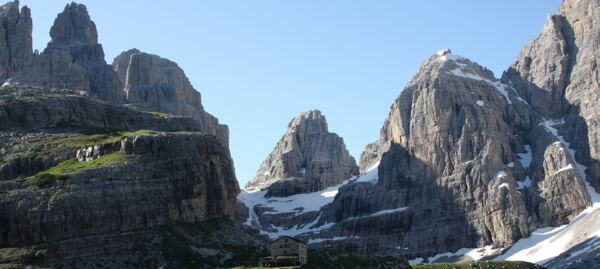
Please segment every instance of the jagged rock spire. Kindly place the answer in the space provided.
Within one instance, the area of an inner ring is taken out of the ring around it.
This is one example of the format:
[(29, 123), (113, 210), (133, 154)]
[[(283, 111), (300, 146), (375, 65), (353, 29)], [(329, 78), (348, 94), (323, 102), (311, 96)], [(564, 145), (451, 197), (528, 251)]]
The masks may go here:
[(52, 40), (49, 44), (49, 46), (56, 46), (91, 45), (98, 44), (98, 35), (95, 23), (91, 19), (85, 5), (72, 2), (66, 6), (62, 13), (59, 14), (55, 20), (50, 32)]
[(25, 6), (19, 11), (19, 1), (14, 1), (1, 6), (0, 7), (0, 79), (5, 79), (14, 76), (16, 72), (19, 72), (30, 64), (32, 59), (32, 25), (31, 12), (29, 8)]
[(325, 117), (317, 110), (302, 112), (288, 124), (288, 129), (273, 151), (262, 164), (257, 173), (256, 177), (248, 183), (245, 190), (252, 191), (269, 189), (268, 196), (287, 196), (299, 193), (313, 192), (339, 183), (357, 174), (357, 167), (354, 159), (349, 153), (345, 146), (343, 139), (337, 135), (329, 132)]

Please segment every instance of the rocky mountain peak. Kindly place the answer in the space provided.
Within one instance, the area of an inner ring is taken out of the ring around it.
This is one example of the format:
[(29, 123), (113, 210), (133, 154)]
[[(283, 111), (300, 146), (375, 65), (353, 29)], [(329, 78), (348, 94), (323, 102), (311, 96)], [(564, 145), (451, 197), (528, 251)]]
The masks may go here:
[(21, 70), (26, 66), (31, 63), (32, 57), (32, 26), (31, 11), (25, 5), (19, 12), (19, 0), (0, 6), (0, 19), (1, 23), (0, 28), (0, 79), (5, 79), (13, 77), (15, 73)]
[(126, 83), (127, 73), (131, 59), (131, 56), (135, 54), (139, 54), (142, 52), (141, 51), (135, 48), (131, 49), (123, 52), (114, 59), (113, 63), (113, 67), (121, 79), (123, 83)]
[(587, 15), (591, 13), (595, 9), (600, 6), (599, 2), (595, 0), (563, 0), (560, 8), (558, 14), (561, 15), (574, 15), (582, 17)]
[[(490, 109), (505, 110), (507, 105), (512, 103), (512, 99), (519, 99), (509, 86), (498, 81), (490, 70), (466, 58), (453, 54), (450, 49), (444, 49), (434, 54), (425, 61), (394, 103), (380, 133), (380, 140), (367, 146), (361, 156), (360, 170), (364, 173), (378, 163), (383, 153), (386, 152), (392, 142), (407, 147), (410, 143), (411, 137), (430, 137), (427, 133), (433, 130), (421, 130), (425, 133), (416, 133), (418, 129), (411, 125), (413, 121), (417, 120), (419, 125), (428, 124), (435, 127), (437, 131), (451, 130), (457, 126), (452, 127), (452, 121), (462, 122), (468, 116), (472, 118), (479, 118), (483, 115), (487, 116)], [(459, 136), (460, 130), (454, 130)]]
[(83, 45), (98, 44), (98, 36), (95, 23), (91, 19), (85, 5), (73, 2), (65, 7), (64, 11), (57, 16), (50, 31), (50, 35), (52, 39), (48, 46), (66, 46)]
[(330, 186), (339, 184), (357, 174), (358, 170), (355, 160), (349, 153), (342, 138), (337, 135), (328, 131), (326, 119), (318, 109), (301, 113), (288, 124), (288, 129), (275, 148), (260, 167), (255, 178), (246, 185), (246, 191), (256, 191), (268, 189), (267, 196), (276, 196), (283, 197), (295, 194), (312, 192), (320, 190)]
[[(470, 79), (482, 79), (492, 81), (496, 80), (492, 72), (486, 68), (461, 56), (452, 53), (451, 49), (444, 49), (439, 51), (423, 64), (420, 72), (430, 69), (433, 69), (437, 74), (446, 75), (458, 76)], [(430, 71), (425, 75), (431, 75)], [(419, 73), (414, 77), (420, 77)]]
[(318, 133), (328, 133), (328, 127), (326, 119), (319, 110), (310, 110), (312, 111), (303, 112), (293, 119), (288, 125), (288, 132)]
[(14, 2), (9, 2), (1, 6), (0, 7), (0, 13), (3, 13), (1, 14), (6, 15), (12, 13), (14, 14), (19, 12), (19, 1), (12, 1)]

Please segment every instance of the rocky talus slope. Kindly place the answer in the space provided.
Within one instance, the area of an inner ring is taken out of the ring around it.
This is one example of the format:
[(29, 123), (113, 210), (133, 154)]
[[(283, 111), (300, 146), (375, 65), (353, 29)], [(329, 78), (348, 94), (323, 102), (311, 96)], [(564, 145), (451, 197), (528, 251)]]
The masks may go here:
[(328, 126), (325, 118), (320, 111), (315, 110), (301, 113), (289, 123), (287, 131), (277, 144), (273, 151), (261, 165), (257, 172), (257, 176), (248, 183), (245, 190), (252, 191), (268, 190), (266, 196), (284, 197), (302, 193), (309, 193), (322, 190), (328, 187), (339, 184), (358, 174), (358, 168), (355, 160), (349, 153), (342, 138), (335, 134), (328, 131)]

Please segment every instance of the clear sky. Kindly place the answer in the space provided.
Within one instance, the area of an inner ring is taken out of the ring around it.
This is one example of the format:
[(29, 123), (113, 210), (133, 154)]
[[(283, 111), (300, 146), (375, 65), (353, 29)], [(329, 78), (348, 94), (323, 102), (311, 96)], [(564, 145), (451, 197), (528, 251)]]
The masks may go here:
[[(253, 177), (260, 164), (283, 134), (289, 121), (300, 112), (312, 109), (320, 109), (328, 119), (330, 130), (342, 136), (353, 156), (358, 159), (365, 145), (376, 140), (392, 103), (424, 60), (441, 48), (451, 48), (454, 53), (471, 59), (491, 69), (498, 76), (508, 67), (527, 43), (538, 35), (548, 15), (556, 12), (561, 0), (511, 0), (493, 1), (471, 0), (424, 0), (412, 1), (390, 0), (251, 0), (188, 0), (184, 1), (124, 0), (83, 0), (96, 24), (109, 64), (120, 52), (134, 47), (175, 61), (184, 69), (196, 89), (202, 93), (204, 108), (230, 127), (231, 150), (241, 188)], [(49, 39), (49, 30), (55, 17), (70, 0), (20, 0), (31, 8), (34, 24), (34, 47), (42, 51)]]

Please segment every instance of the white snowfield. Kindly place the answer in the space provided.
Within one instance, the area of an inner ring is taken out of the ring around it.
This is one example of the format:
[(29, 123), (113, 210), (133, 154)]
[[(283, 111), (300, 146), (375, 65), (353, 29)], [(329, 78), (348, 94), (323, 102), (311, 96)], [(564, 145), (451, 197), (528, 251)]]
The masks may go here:
[[(265, 198), (266, 190), (260, 190), (254, 189), (250, 191), (242, 191), (238, 196), (238, 200), (242, 201), (249, 210), (249, 216), (245, 224), (246, 225), (258, 228), (262, 233), (274, 238), (285, 235), (290, 236), (296, 236), (308, 233), (313, 233), (331, 228), (334, 224), (330, 223), (316, 227), (321, 215), (312, 222), (304, 225), (296, 225), (290, 228), (278, 227), (262, 227), (254, 210), (255, 206), (263, 207), (269, 210), (262, 214), (271, 214), (292, 213), (296, 216), (309, 212), (317, 212), (324, 206), (331, 203), (334, 199), (338, 192), (339, 188), (349, 183), (357, 183), (366, 182), (376, 184), (378, 180), (378, 162), (368, 169), (366, 173), (359, 177), (355, 177), (347, 180), (337, 186), (333, 186), (321, 191), (311, 193), (299, 194), (287, 197), (275, 197)], [(406, 208), (399, 208), (380, 211), (368, 216), (378, 216), (386, 214), (390, 214), (406, 210)], [(322, 239), (326, 241), (331, 239)], [(343, 240), (339, 238), (336, 240)]]
[(356, 178), (352, 178), (336, 186), (330, 187), (321, 191), (311, 193), (299, 194), (287, 197), (265, 197), (267, 190), (249, 192), (243, 191), (238, 195), (238, 200), (242, 201), (249, 210), (249, 216), (245, 224), (249, 226), (257, 227), (262, 233), (267, 235), (272, 238), (276, 238), (284, 235), (291, 236), (296, 236), (301, 234), (317, 232), (329, 228), (334, 224), (327, 224), (315, 227), (319, 220), (320, 216), (312, 222), (305, 225), (296, 225), (288, 229), (281, 227), (262, 227), (254, 210), (255, 205), (270, 209), (265, 214), (269, 214), (292, 213), (296, 216), (304, 213), (318, 211), (324, 206), (332, 202), (337, 194), (340, 187), (348, 183)]
[(238, 195), (238, 199), (242, 201), (249, 209), (251, 209), (258, 205), (271, 209), (263, 214), (293, 213), (296, 215), (313, 211), (319, 211), (321, 207), (332, 202), (337, 194), (340, 187), (348, 183), (351, 180), (347, 180), (336, 186), (330, 187), (324, 190), (318, 192), (299, 194), (287, 197), (265, 197), (267, 190), (249, 192), (243, 191)]

